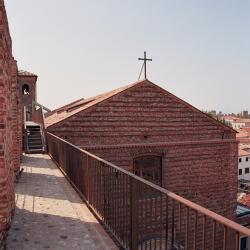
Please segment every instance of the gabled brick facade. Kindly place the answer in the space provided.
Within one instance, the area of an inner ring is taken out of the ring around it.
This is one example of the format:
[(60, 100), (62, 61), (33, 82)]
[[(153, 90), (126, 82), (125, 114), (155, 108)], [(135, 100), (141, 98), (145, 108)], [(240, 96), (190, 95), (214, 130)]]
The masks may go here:
[(231, 219), (235, 216), (237, 186), (237, 144), (234, 130), (217, 121), (149, 81), (145, 80), (113, 92), (88, 99), (59, 110), (46, 119), (48, 131), (61, 137), (115, 164), (133, 172), (133, 159), (141, 155), (148, 155), (153, 154), (162, 156), (162, 184), (165, 188)]

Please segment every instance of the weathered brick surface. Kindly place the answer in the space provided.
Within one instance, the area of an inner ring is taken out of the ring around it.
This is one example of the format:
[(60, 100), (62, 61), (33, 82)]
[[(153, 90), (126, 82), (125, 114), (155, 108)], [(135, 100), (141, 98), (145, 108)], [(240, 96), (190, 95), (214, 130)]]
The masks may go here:
[(230, 129), (226, 129), (217, 122), (183, 102), (147, 81), (145, 81), (115, 96), (92, 107), (50, 127), (49, 130), (55, 132), (62, 137), (67, 136), (70, 141), (75, 142), (79, 145), (103, 145), (133, 143), (166, 142), (167, 141), (192, 141), (197, 140), (234, 138), (234, 134)]
[[(26, 115), (28, 120), (33, 120), (32, 117), (33, 113), (32, 106), (32, 102), (35, 101), (36, 101), (37, 93), (36, 86), (37, 76), (35, 75), (26, 75), (18, 74), (17, 78), (18, 84), (18, 90), (17, 88), (18, 93), (18, 97), (19, 97), (22, 108), (22, 113), (23, 111), (23, 107), (25, 106), (27, 111)], [(26, 85), (29, 87), (29, 93), (28, 95), (24, 95), (23, 92), (23, 86)]]
[(20, 103), (20, 98), (18, 94), (17, 77), (17, 65), (16, 61), (13, 60), (12, 67), (12, 76), (11, 74), (12, 79), (11, 98), (12, 106), (11, 110), (12, 114), (12, 151), (11, 151), (13, 159), (12, 159), (14, 166), (14, 171), (16, 174), (19, 170), (20, 164), (20, 157), (22, 150), (22, 126), (23, 122), (22, 119), (22, 115)]
[(163, 186), (169, 190), (178, 194), (201, 205), (229, 218), (234, 219), (236, 204), (236, 181), (235, 177), (237, 173), (235, 154), (237, 154), (237, 143), (208, 143), (206, 144), (189, 144), (172, 146), (170, 145), (150, 147), (137, 146), (135, 147), (105, 148), (91, 148), (85, 147), (85, 149), (127, 170), (132, 171), (133, 167), (133, 157), (142, 154), (157, 154), (163, 156), (163, 167), (162, 171), (163, 177)]
[(172, 191), (229, 218), (234, 219), (237, 187), (237, 145), (234, 131), (216, 121), (179, 99), (151, 83), (144, 81), (123, 92), (49, 127), (49, 131), (78, 145), (111, 162), (131, 171), (133, 167), (133, 158), (138, 155), (159, 154), (163, 156), (163, 186)]
[(18, 109), (17, 86), (17, 69), (16, 62), (12, 55), (12, 41), (9, 32), (8, 23), (3, 0), (1, 0), (0, 3), (0, 246), (1, 248), (1, 243), (7, 229), (10, 227), (11, 215), (14, 208), (14, 172), (18, 171), (20, 160), (20, 133), (18, 137), (18, 129), (20, 129), (20, 125), (18, 123)]

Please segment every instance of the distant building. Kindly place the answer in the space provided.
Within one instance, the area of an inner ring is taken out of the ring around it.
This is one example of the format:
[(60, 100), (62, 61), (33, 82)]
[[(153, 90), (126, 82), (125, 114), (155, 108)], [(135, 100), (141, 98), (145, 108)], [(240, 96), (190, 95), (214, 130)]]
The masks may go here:
[(208, 111), (207, 113), (213, 116), (213, 117), (217, 115), (217, 114), (216, 110), (210, 110), (212, 111)]
[(229, 122), (230, 122), (231, 126), (235, 129), (240, 129), (244, 127), (245, 127), (245, 122), (244, 120), (237, 117), (238, 118), (231, 119), (230, 117), (229, 121), (226, 117), (225, 120)]
[(238, 130), (246, 127), (250, 127), (250, 118), (246, 118), (235, 116), (230, 115), (226, 115), (221, 117), (221, 120), (223, 120), (230, 124), (234, 129)]
[(243, 145), (239, 145), (238, 158), (238, 179), (241, 180), (250, 180), (250, 146), (249, 144), (249, 148)]
[(241, 119), (238, 119), (238, 120), (231, 122), (232, 127), (235, 129), (240, 129), (244, 127), (245, 127), (246, 124), (244, 123), (246, 122)]
[(246, 118), (246, 117), (250, 116), (248, 115), (248, 111), (246, 109), (244, 112), (243, 110), (240, 114), (241, 116)]

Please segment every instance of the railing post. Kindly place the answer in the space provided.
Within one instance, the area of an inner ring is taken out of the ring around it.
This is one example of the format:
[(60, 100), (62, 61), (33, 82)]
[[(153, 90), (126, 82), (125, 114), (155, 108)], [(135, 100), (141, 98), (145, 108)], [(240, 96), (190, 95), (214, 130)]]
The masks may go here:
[(105, 223), (108, 217), (108, 191), (109, 193), (108, 179), (109, 177), (107, 173), (107, 165), (102, 162), (101, 161), (100, 166), (101, 173), (103, 180), (103, 207), (104, 219)]
[(82, 181), (86, 182), (85, 181), (87, 182), (87, 188), (86, 192), (87, 191), (86, 193), (87, 203), (90, 203), (90, 181), (89, 166), (89, 157), (90, 156), (86, 155), (86, 171), (87, 169), (86, 174), (86, 179)]
[(27, 117), (26, 110), (26, 106), (24, 106), (23, 110), (24, 114), (23, 112), (23, 117), (24, 121), (23, 119), (24, 125), (23, 123), (24, 126), (25, 131), (26, 129), (26, 123)]
[(139, 191), (138, 186), (139, 188), (137, 181), (132, 177), (130, 177), (130, 213), (131, 223), (131, 232), (130, 249), (133, 250), (137, 250), (138, 248), (138, 223), (139, 222), (138, 205)]

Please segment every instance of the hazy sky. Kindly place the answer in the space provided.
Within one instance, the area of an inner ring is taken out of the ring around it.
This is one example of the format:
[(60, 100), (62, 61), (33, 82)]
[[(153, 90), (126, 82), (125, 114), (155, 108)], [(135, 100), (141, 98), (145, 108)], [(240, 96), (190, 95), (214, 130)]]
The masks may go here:
[(148, 66), (148, 76), (150, 80), (197, 107), (201, 109), (214, 109), (226, 112), (237, 112), (243, 109), (250, 109), (250, 0), (119, 0), (5, 0), (13, 43), (13, 54), (18, 61), (19, 69), (24, 69), (35, 73), (39, 76), (38, 85), (38, 101), (49, 108), (57, 107), (82, 97), (88, 97), (126, 85), (137, 80), (142, 63), (137, 60), (145, 49), (153, 61)]

